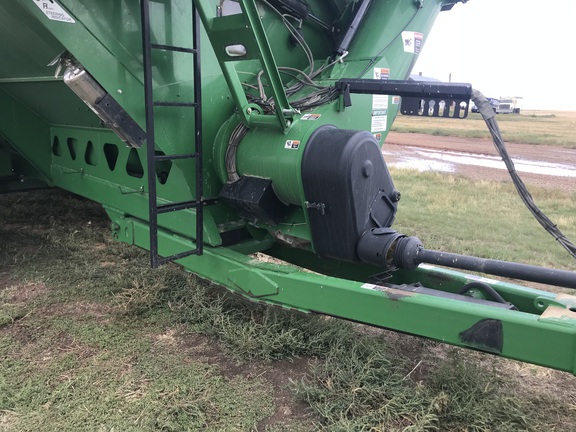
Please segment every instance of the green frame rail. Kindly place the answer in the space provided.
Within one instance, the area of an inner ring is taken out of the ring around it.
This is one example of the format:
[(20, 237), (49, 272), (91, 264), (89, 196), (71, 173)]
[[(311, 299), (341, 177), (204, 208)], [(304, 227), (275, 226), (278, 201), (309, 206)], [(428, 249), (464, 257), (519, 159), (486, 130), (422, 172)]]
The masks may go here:
[[(563, 294), (555, 294), (493, 281), (492, 286), (504, 296), (516, 295), (515, 303), (528, 305), (531, 313), (408, 292), (383, 286), (377, 286), (358, 281), (311, 273), (289, 264), (270, 264), (229, 248), (205, 247), (203, 256), (186, 258), (176, 261), (179, 265), (252, 301), (307, 313), (319, 313), (428, 338), (458, 346), (487, 352), (512, 359), (528, 362), (576, 374), (576, 297)], [(108, 212), (114, 222), (115, 239), (147, 249), (149, 238), (147, 223), (137, 219), (123, 216), (108, 208)], [(164, 254), (175, 254), (194, 247), (193, 242), (169, 232), (159, 231)], [(418, 270), (423, 280), (432, 278), (465, 282), (478, 278), (437, 267), (426, 266)], [(488, 331), (501, 338), (501, 350), (490, 349), (475, 341), (474, 337), (466, 338), (470, 333)], [(247, 253), (269, 247), (268, 242), (258, 244), (246, 243)], [(378, 272), (378, 268), (364, 268), (364, 277), (373, 272)], [(314, 270), (314, 261), (305, 260)], [(488, 321), (492, 326), (484, 326)]]

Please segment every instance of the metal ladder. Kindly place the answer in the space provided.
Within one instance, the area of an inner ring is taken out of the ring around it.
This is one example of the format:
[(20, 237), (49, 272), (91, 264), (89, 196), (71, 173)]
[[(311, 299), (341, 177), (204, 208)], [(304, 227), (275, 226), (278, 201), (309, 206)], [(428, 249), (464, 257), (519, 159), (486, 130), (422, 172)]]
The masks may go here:
[[(202, 136), (201, 83), (200, 60), (200, 18), (194, 3), (192, 1), (192, 48), (187, 48), (176, 46), (155, 44), (151, 43), (150, 14), (149, 4), (151, 0), (141, 0), (141, 14), (143, 57), (145, 101), (147, 171), (149, 206), (150, 258), (152, 269), (166, 263), (193, 255), (203, 255), (203, 209)], [(152, 49), (193, 54), (194, 96), (194, 102), (155, 101), (153, 96)], [(178, 154), (167, 154), (157, 155), (155, 147), (155, 134), (154, 107), (170, 106), (194, 109), (195, 137), (194, 153)], [(158, 205), (156, 163), (162, 161), (172, 161), (182, 159), (195, 159), (195, 200)], [(159, 254), (158, 233), (158, 216), (161, 214), (195, 208), (196, 226), (195, 248), (172, 255), (163, 257)]]

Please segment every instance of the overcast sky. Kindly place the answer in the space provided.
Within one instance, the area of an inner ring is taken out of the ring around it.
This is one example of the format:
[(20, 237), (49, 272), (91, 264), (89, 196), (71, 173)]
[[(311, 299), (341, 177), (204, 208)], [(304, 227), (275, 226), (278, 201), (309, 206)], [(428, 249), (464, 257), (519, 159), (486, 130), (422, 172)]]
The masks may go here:
[(470, 0), (464, 4), (457, 4), (451, 11), (441, 12), (412, 72), (447, 81), (451, 72), (453, 82), (468, 82), (488, 97), (524, 96), (524, 109), (576, 110), (576, 82), (573, 78), (576, 72), (576, 0)]

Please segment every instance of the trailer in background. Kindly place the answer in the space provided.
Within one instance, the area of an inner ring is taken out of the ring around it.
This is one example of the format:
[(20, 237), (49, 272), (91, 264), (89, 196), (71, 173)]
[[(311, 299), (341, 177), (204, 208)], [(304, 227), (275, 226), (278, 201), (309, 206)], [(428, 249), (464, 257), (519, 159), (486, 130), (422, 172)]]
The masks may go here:
[(501, 97), (498, 108), (496, 110), (497, 113), (502, 113), (506, 114), (511, 113), (519, 114), (522, 106), (523, 98), (521, 97)]

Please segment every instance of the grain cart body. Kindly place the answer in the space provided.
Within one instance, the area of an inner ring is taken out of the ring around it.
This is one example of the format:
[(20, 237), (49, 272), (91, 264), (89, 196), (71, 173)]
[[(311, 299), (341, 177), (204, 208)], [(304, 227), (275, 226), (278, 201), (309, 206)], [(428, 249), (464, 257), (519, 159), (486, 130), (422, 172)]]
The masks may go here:
[[(119, 240), (150, 250), (153, 267), (171, 260), (254, 301), (307, 312), (321, 313), (432, 338), (445, 342), (574, 372), (576, 299), (464, 274), (425, 263), (451, 264), (440, 256), (391, 228), (400, 197), (379, 150), (401, 105), (406, 114), (465, 117), (471, 87), (447, 85), (427, 86), (406, 81), (439, 12), (449, 13), (456, 0), (238, 0), (100, 0), (14, 0), (0, 3), (0, 193), (54, 185), (103, 204), (112, 221), (112, 235)], [(466, 268), (576, 288), (574, 274), (531, 267), (454, 258)], [(285, 260), (285, 264), (262, 263), (252, 257), (256, 251)], [(474, 290), (469, 284), (478, 282), (490, 287)]]

